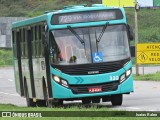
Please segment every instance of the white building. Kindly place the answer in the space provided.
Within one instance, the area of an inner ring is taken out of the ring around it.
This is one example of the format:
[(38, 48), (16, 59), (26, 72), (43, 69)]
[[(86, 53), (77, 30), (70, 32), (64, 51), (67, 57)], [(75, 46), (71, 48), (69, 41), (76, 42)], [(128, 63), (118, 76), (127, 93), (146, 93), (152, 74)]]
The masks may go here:
[(21, 17), (0, 17), (0, 48), (11, 48), (12, 46), (12, 41), (11, 43), (12, 38), (12, 34), (11, 29), (12, 23), (18, 21), (19, 21), (27, 18)]

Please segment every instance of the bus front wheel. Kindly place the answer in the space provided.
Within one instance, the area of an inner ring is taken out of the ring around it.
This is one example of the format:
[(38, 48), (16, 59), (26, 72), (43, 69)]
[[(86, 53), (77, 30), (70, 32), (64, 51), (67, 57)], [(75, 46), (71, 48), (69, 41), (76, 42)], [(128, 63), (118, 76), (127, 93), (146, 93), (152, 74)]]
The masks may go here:
[(116, 94), (118, 95), (113, 95), (111, 96), (111, 100), (112, 106), (118, 106), (122, 105), (123, 97), (123, 95), (121, 94)]

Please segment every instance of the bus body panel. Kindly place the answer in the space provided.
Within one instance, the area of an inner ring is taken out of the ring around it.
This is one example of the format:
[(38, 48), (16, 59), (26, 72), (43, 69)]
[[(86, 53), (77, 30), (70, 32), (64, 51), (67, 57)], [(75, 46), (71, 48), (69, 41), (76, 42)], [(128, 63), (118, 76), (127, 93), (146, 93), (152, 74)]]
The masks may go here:
[[(45, 20), (48, 27), (47, 31), (47, 35), (49, 36), (49, 32), (52, 30), (60, 29), (64, 29), (68, 27), (66, 26), (71, 26), (72, 28), (85, 27), (98, 26), (102, 26), (106, 24), (108, 21), (110, 25), (121, 24), (127, 24), (124, 8), (102, 7), (83, 7), (85, 8), (72, 9), (60, 10), (55, 12), (51, 12), (43, 15), (18, 22), (12, 24), (13, 31), (15, 29), (20, 29), (24, 27), (32, 27), (37, 24), (41, 22), (44, 24)], [(101, 74), (89, 75), (69, 75), (61, 72), (57, 70), (49, 63), (50, 65), (50, 70), (48, 74), (50, 74), (50, 78), (49, 80), (51, 83), (51, 88), (50, 86), (52, 96), (50, 96), (50, 99), (68, 99), (72, 98), (75, 99), (87, 97), (104, 96), (109, 96), (113, 94), (120, 94), (133, 92), (133, 83), (132, 72), (131, 74), (126, 80), (119, 84), (117, 89), (115, 91), (101, 92), (97, 93), (73, 94), (72, 90), (61, 85), (57, 83), (53, 80), (53, 76), (55, 75), (67, 81), (69, 85), (87, 85), (105, 83), (113, 82), (111, 79), (112, 76), (116, 76), (120, 79), (121, 75), (125, 73), (127, 70), (131, 69), (132, 65), (131, 61), (128, 62), (128, 63), (119, 70), (113, 72)], [(32, 57), (33, 77), (33, 81), (31, 81), (30, 72), (29, 61), (28, 57), (27, 59), (21, 59), (22, 65), (22, 77), (27, 79), (26, 80), (27, 84), (29, 93), (29, 97), (31, 98), (35, 97), (35, 98), (40, 100), (44, 99), (44, 95), (43, 86), (44, 85), (43, 80), (45, 81), (45, 84), (49, 91), (49, 86), (46, 84), (48, 83), (47, 79), (47, 75), (46, 62), (44, 56), (42, 57), (38, 56)], [(117, 20), (99, 21), (91, 22), (77, 23), (71, 24), (55, 25), (51, 24), (51, 19), (54, 14), (57, 14), (68, 13), (85, 11), (98, 10), (106, 10), (109, 9), (120, 9), (122, 13), (123, 17), (123, 19)], [(15, 71), (15, 77), (16, 89), (19, 94), (21, 94), (21, 92), (19, 80), (20, 79), (19, 75), (18, 64), (17, 60), (14, 61)], [(49, 43), (48, 50), (50, 50), (50, 38), (48, 37), (47, 42)], [(35, 91), (35, 95), (33, 97), (33, 87)], [(31, 87), (31, 83), (32, 85), (33, 83), (34, 82), (34, 86)], [(34, 45), (32, 42), (30, 44)]]
[(33, 64), (34, 78), (35, 84), (36, 98), (39, 99), (44, 99), (43, 88), (43, 78), (46, 78), (46, 72), (45, 74), (46, 71), (45, 58), (34, 58), (33, 60)]
[(30, 79), (29, 66), (28, 62), (29, 63), (28, 59), (22, 59), (22, 67), (23, 75), (23, 79), (27, 81), (26, 82), (28, 90), (29, 98), (32, 98), (32, 92)]
[[(73, 94), (70, 88), (67, 88), (55, 82), (52, 77), (53, 75), (53, 74), (58, 76), (62, 79), (66, 80), (67, 81), (69, 85), (90, 85), (94, 84), (96, 85), (94, 86), (99, 86), (95, 84), (114, 82), (111, 79), (110, 81), (110, 77), (117, 76), (118, 76), (119, 80), (122, 74), (124, 74), (127, 70), (131, 69), (132, 64), (130, 60), (122, 69), (121, 69), (115, 72), (103, 74), (91, 75), (76, 76), (72, 76), (61, 73), (58, 71), (56, 72), (52, 67), (51, 69), (51, 73), (52, 73), (51, 77), (52, 83), (52, 88), (53, 98), (59, 99), (66, 98), (75, 98), (88, 96), (93, 97), (94, 95), (97, 96), (102, 96), (116, 94), (120, 94), (133, 92), (133, 79), (132, 74), (123, 82), (119, 84), (117, 90), (115, 91), (104, 92), (87, 94)], [(81, 81), (78, 81), (80, 80), (75, 78), (81, 78)], [(62, 92), (57, 92), (57, 91), (61, 91)]]
[[(83, 84), (81, 85), (86, 84), (92, 84), (108, 82), (113, 82), (111, 78), (113, 76), (115, 76), (119, 78), (125, 71), (123, 68), (119, 70), (118, 71), (104, 74), (88, 75), (81, 75), (79, 76), (69, 75), (62, 73), (61, 74), (59, 77), (66, 80), (69, 84), (76, 84), (80, 85)], [(59, 76), (56, 74), (54, 74), (54, 72), (51, 73), (54, 75), (55, 75)]]
[[(132, 78), (133, 80), (132, 76), (131, 76), (117, 87), (119, 88), (115, 91), (105, 92), (94, 93), (86, 94), (73, 94), (71, 90), (60, 85), (53, 81), (52, 82), (53, 90), (52, 88), (53, 96), (56, 99), (73, 99), (71, 98), (75, 99), (79, 98), (80, 99), (87, 97), (96, 97), (101, 96), (99, 97), (104, 96), (109, 96), (115, 94), (123, 94), (133, 92), (133, 82)], [(61, 92), (58, 92), (59, 91)]]
[[(81, 75), (77, 76), (73, 75), (68, 75), (61, 72), (52, 68), (53, 67), (50, 67), (51, 71), (51, 76), (52, 80), (53, 80), (52, 76), (54, 75), (58, 76), (63, 79), (68, 80), (69, 84), (84, 84), (83, 82), (85, 82), (85, 84), (90, 84), (94, 83), (92, 82), (96, 83), (108, 82), (112, 82), (113, 81), (109, 80), (109, 76), (116, 76), (120, 77), (125, 71), (130, 69), (132, 68), (132, 64), (130, 60), (129, 62), (127, 62), (125, 66), (119, 70), (118, 71), (104, 74), (88, 75)], [(80, 77), (85, 79), (86, 80), (78, 83), (77, 83), (77, 79), (75, 78)], [(91, 78), (94, 78), (94, 81), (93, 82), (91, 81), (89, 81), (93, 79)], [(101, 79), (98, 78), (101, 77)]]
[(14, 73), (15, 77), (15, 80), (16, 92), (20, 94), (21, 94), (20, 84), (19, 80), (20, 80), (18, 66), (18, 60), (14, 60), (14, 67), (15, 75)]

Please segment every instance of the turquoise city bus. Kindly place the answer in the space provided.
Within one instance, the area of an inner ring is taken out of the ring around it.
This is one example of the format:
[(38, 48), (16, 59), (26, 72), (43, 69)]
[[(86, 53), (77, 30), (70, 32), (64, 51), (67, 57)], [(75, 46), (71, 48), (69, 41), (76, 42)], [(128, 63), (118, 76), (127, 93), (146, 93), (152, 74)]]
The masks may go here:
[(124, 8), (106, 7), (100, 4), (93, 4), (90, 8), (85, 5), (66, 6), (62, 9), (45, 12), (43, 15), (17, 22), (12, 24), (14, 63), (15, 77), (16, 91), (22, 96), (26, 98), (27, 104), (29, 106), (43, 106), (62, 105), (63, 101), (82, 100), (83, 104), (93, 103), (106, 102), (110, 101), (113, 106), (122, 104), (123, 98), (123, 94), (130, 94), (133, 90), (132, 65), (130, 52), (130, 42), (133, 38), (133, 34), (129, 25), (127, 23)]

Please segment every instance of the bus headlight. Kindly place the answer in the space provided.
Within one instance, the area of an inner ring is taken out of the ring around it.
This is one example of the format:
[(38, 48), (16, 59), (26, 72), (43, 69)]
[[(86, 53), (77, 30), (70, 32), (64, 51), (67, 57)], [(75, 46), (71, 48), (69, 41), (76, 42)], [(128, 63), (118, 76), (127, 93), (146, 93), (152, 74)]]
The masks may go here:
[(120, 83), (121, 83), (127, 79), (130, 75), (131, 73), (131, 69), (127, 70), (124, 74), (121, 75), (120, 79)]
[(52, 76), (54, 81), (63, 86), (68, 88), (68, 82), (65, 80), (60, 78), (60, 77), (53, 75)]
[(66, 81), (62, 79), (61, 82), (61, 83), (63, 86), (68, 88), (68, 85), (67, 81)]
[(124, 74), (122, 75), (121, 75), (120, 79), (120, 83), (122, 83), (126, 78), (125, 74)]
[(60, 78), (58, 76), (54, 76), (53, 78), (55, 81), (59, 83), (60, 82)]
[(126, 71), (126, 77), (128, 77), (131, 73), (131, 69), (130, 69)]

